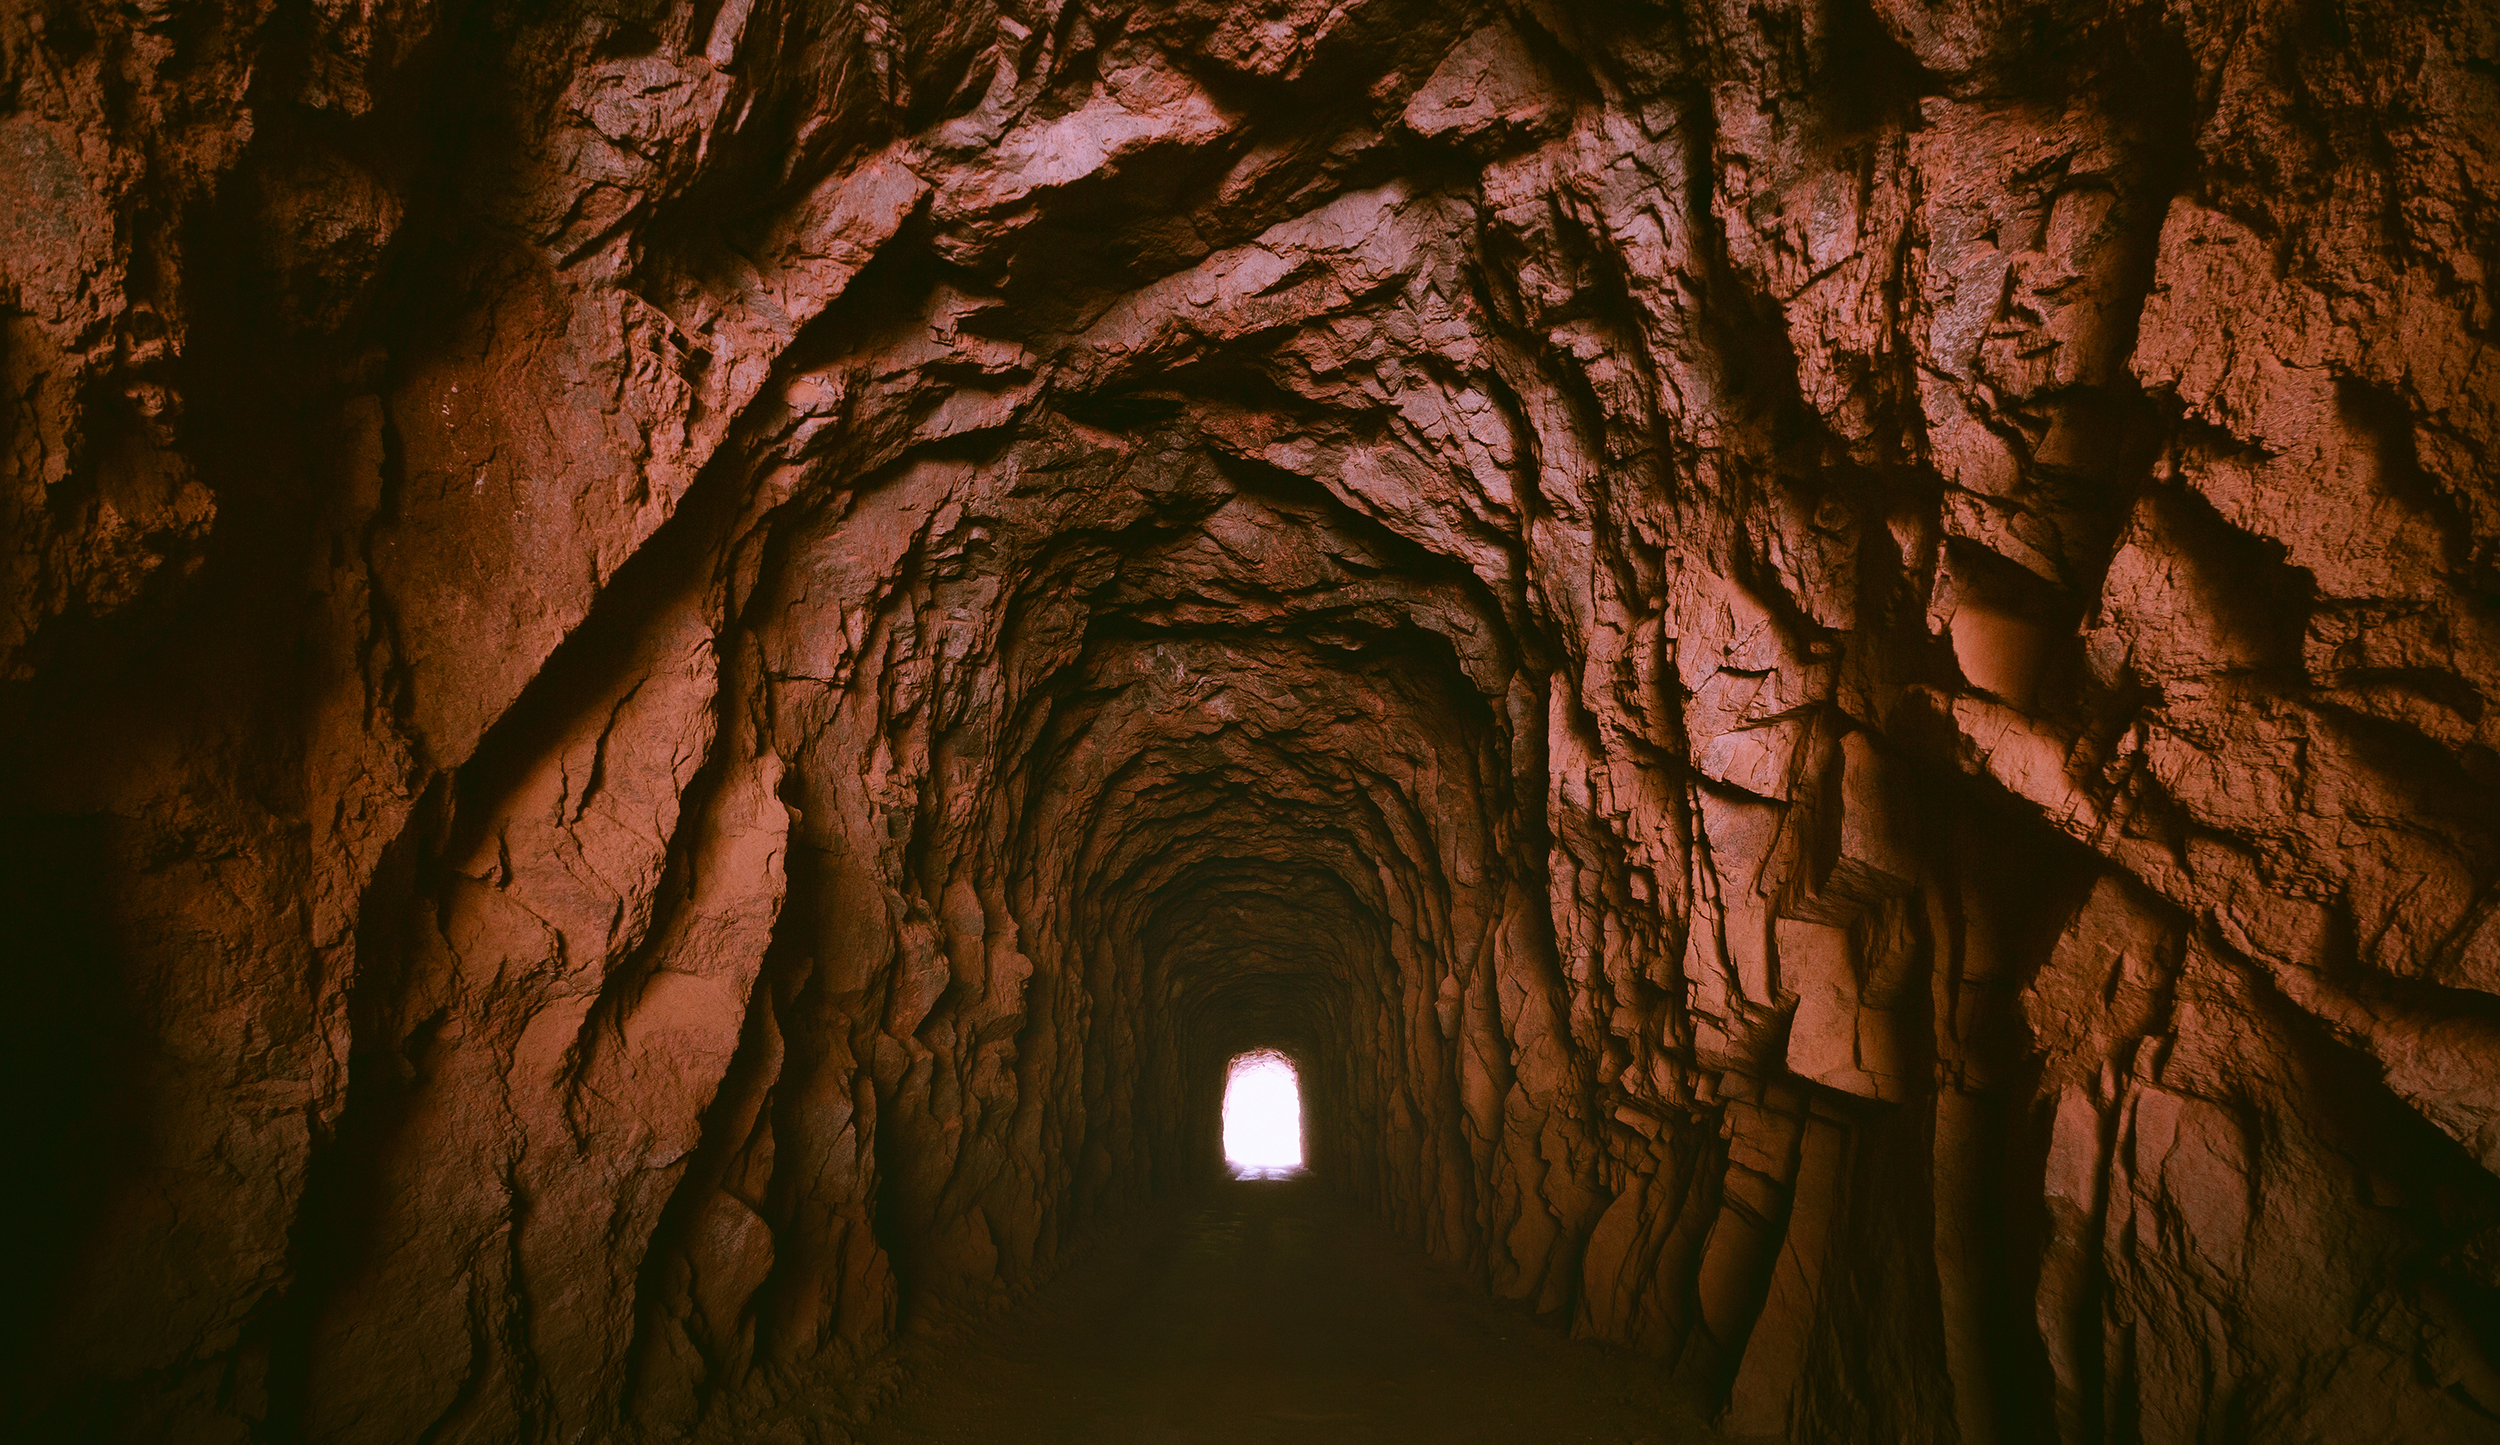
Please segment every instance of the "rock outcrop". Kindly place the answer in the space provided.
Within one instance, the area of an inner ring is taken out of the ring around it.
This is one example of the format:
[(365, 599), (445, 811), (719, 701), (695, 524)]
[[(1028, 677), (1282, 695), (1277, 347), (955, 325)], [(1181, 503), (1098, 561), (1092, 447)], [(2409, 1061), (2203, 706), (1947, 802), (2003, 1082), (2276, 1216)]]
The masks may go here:
[(1734, 1432), (1816, 1441), (2130, 1441), (2487, 1440), (2500, 1425), (2500, 711), (2500, 20), (2476, 0), (1783, 0), (1602, 5), (380, 0), (25, 0), (0, 14), (0, 688), (15, 1174), (27, 1195), (9, 1323), (11, 1438), (364, 1442), (839, 1438), (898, 1330), (1036, 1280), (1080, 1233), (1212, 1168), (1224, 1060), (1263, 1045), (1300, 1061), (1321, 1171), (1488, 1288), (1689, 1371)]

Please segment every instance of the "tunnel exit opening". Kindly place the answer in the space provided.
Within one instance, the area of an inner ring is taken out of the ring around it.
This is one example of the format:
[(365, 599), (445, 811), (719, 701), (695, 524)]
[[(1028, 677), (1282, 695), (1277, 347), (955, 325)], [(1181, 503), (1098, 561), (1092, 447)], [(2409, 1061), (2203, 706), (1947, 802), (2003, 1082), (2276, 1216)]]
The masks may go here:
[(1274, 1050), (1259, 1050), (1238, 1055), (1231, 1061), (1223, 1103), (1223, 1142), (1226, 1161), (1236, 1178), (1253, 1179), (1285, 1178), (1300, 1172), (1304, 1163), (1303, 1124), (1297, 1072), (1288, 1057)]

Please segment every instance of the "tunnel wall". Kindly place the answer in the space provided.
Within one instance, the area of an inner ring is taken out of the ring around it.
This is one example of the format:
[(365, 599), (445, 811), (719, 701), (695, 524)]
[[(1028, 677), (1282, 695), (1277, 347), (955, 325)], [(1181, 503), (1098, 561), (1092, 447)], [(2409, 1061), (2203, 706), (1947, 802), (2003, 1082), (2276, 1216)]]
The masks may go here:
[(976, 1313), (1047, 1274), (1076, 1240), (1210, 1174), (1223, 1058), (1274, 1045), (1303, 1063), (1316, 1171), (1482, 1287), (1684, 1371), (1731, 1431), (1818, 1441), (2325, 1440), (2362, 1418), (2407, 1441), (2487, 1439), (2500, 1409), (2500, 553), (2490, 271), (2500, 219), (2500, 34), (2485, 6), (2324, 0), (1214, 6), (407, 1), (104, 6), (40, 0), (0, 13), (0, 491), (11, 1093), (41, 1115), (20, 1173), (53, 1252), (21, 1267), (7, 1417), (29, 1437), (128, 1440), (832, 1439), (878, 1396), (899, 1330)]

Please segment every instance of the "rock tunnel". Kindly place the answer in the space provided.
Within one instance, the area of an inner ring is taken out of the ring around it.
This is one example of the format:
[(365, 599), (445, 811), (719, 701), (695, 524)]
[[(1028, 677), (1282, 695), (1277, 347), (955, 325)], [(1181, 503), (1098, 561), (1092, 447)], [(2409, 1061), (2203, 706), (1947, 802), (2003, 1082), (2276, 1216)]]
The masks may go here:
[(230, 1442), (850, 1441), (903, 1342), (1014, 1306), (1127, 1221), (1218, 1178), (1228, 1062), (1273, 1049), (1300, 1075), (1311, 1179), (1474, 1292), (1677, 1383), (1718, 1433), (1809, 1442), (2163, 1442), (2492, 1439), (2500, 1421), (2500, 421), (2500, 20), (2475, 0), (1636, 0), (1586, 5), (1368, 0), (262, 0), (26, 0), (0, 13), (1, 933), (20, 1218), (5, 1345), (12, 1439)]

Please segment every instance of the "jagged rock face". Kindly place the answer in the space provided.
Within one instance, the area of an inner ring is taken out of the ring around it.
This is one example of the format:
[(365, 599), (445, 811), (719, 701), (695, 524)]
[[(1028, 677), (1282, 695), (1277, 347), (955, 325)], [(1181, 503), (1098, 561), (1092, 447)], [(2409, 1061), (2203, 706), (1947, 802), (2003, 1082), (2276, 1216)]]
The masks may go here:
[(13, 1430), (129, 1440), (835, 1438), (897, 1330), (1035, 1280), (1076, 1234), (1212, 1169), (1224, 1060), (1269, 1045), (1301, 1061), (1320, 1170), (1486, 1286), (1688, 1370), (1734, 1431), (1816, 1441), (2269, 1440), (2489, 1438), (2500, 1377), (2500, 373), (2488, 272), (2500, 254), (2500, 23), (2478, 3), (1905, 0), (1604, 6), (607, 3), (31, 4), (0, 16), (0, 267), (11, 1060), (33, 1206), (10, 1340)]

